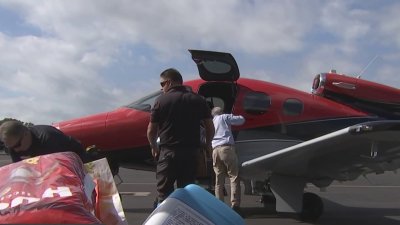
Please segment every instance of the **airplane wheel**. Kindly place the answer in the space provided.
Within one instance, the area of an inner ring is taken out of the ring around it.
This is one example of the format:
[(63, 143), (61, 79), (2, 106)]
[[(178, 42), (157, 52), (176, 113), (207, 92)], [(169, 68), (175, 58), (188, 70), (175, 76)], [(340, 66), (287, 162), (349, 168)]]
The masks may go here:
[(315, 221), (320, 217), (323, 212), (323, 203), (321, 198), (317, 195), (313, 193), (304, 193), (303, 196), (303, 206), (302, 211), (300, 215), (300, 219), (304, 221)]
[(264, 208), (268, 210), (268, 211), (272, 211), (276, 212), (276, 199), (272, 193), (267, 193), (269, 194), (263, 194), (261, 197), (260, 202), (263, 204)]

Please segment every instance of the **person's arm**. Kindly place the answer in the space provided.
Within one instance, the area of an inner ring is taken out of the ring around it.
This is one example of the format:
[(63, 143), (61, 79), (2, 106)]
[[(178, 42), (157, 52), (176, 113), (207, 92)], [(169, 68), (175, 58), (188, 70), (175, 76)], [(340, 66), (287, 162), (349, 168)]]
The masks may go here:
[(245, 120), (245, 118), (243, 116), (239, 115), (236, 116), (232, 114), (231, 115), (230, 113), (229, 118), (231, 125), (240, 125), (244, 124)]
[(159, 147), (157, 143), (157, 139), (159, 134), (158, 129), (160, 121), (161, 121), (160, 116), (162, 113), (161, 111), (159, 98), (157, 98), (151, 110), (150, 119), (147, 130), (147, 136), (150, 146), (152, 155), (157, 161), (160, 152)]
[(83, 163), (86, 163), (95, 160), (95, 158), (92, 158), (88, 153), (79, 140), (76, 139), (70, 136), (65, 137), (67, 138), (69, 144), (70, 150), (74, 152), (79, 156)]
[(81, 142), (73, 137), (68, 135), (61, 131), (51, 126), (46, 126), (42, 128), (43, 132), (40, 137), (42, 145), (36, 150), (40, 151), (44, 151), (43, 154), (51, 153), (56, 152), (61, 152), (70, 151), (75, 153), (79, 156), (83, 163), (86, 163), (92, 161), (89, 155), (86, 151)]
[(214, 137), (215, 133), (215, 130), (213, 122), (211, 118), (206, 118), (208, 119), (204, 119), (203, 122), (205, 130), (206, 136), (206, 144), (208, 152), (211, 153), (212, 151), (212, 141)]
[(11, 158), (12, 162), (18, 162), (22, 160), (22, 159), (17, 153), (12, 150), (8, 150)]
[(160, 151), (159, 150), (157, 143), (158, 125), (158, 123), (155, 123), (149, 122), (147, 130), (147, 136), (150, 146), (152, 154), (153, 157), (156, 158), (158, 157)]

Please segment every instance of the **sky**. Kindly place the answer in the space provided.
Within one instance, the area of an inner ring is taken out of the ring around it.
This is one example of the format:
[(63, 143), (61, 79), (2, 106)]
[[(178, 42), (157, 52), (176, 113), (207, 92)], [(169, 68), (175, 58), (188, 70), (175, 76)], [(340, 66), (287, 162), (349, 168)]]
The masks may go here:
[(159, 74), (166, 68), (174, 67), (182, 73), (184, 80), (198, 79), (198, 71), (187, 49), (229, 52), (235, 57), (242, 77), (265, 80), (309, 92), (315, 75), (334, 69), (341, 73), (399, 88), (400, 54), (400, 1), (392, 0), (242, 0), (111, 0), (0, 0), (0, 119), (13, 118), (36, 124), (48, 124), (115, 109), (159, 89)]

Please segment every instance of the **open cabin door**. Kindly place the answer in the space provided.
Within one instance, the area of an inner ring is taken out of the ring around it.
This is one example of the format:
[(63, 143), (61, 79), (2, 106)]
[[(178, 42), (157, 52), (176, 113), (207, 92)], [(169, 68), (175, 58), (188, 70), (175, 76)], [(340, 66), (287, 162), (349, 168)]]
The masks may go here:
[(230, 53), (195, 50), (188, 50), (192, 55), (192, 59), (197, 65), (200, 77), (207, 82), (200, 86), (198, 93), (204, 96), (209, 104), (210, 108), (218, 106), (224, 110), (224, 113), (230, 113), (232, 112), (238, 89), (236, 82), (240, 76), (239, 69), (234, 58)]

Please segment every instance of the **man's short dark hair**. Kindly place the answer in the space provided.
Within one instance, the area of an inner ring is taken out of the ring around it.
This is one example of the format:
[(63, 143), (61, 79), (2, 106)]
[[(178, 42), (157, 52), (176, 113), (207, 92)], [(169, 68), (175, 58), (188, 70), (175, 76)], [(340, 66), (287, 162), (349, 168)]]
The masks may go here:
[(0, 136), (4, 136), (11, 137), (9, 136), (16, 137), (17, 137), (23, 134), (23, 132), (27, 130), (27, 128), (22, 122), (16, 121), (5, 121), (7, 122), (3, 122), (0, 127)]
[(184, 83), (181, 75), (179, 71), (173, 68), (170, 68), (165, 70), (160, 74), (160, 77), (164, 78), (166, 80), (170, 80), (175, 83), (180, 84)]

